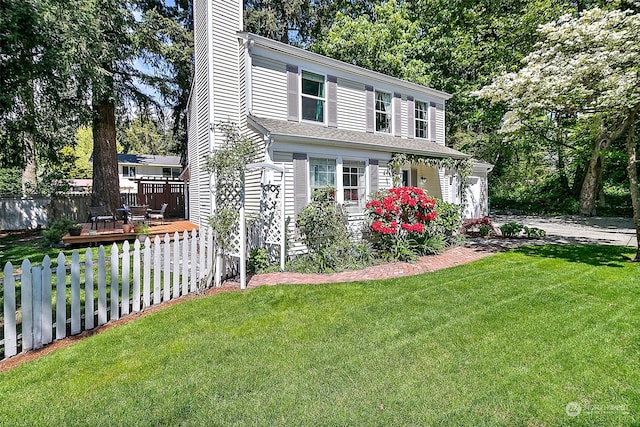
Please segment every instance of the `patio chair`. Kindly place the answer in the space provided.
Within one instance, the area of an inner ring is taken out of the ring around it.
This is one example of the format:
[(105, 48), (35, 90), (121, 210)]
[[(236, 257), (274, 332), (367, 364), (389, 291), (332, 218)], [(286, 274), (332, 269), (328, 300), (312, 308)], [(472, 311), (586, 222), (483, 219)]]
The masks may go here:
[(114, 224), (115, 218), (112, 214), (108, 213), (105, 206), (93, 206), (89, 207), (90, 215), (89, 219), (92, 224), (92, 228), (98, 229), (98, 223), (102, 221), (104, 225), (103, 228), (106, 228), (106, 223), (109, 222)]
[(164, 214), (168, 205), (167, 203), (163, 203), (160, 210), (152, 210), (148, 211), (148, 216), (150, 220), (153, 219), (159, 219), (161, 220), (161, 224), (163, 224), (164, 216)]
[(147, 212), (148, 208), (147, 204), (142, 206), (129, 206), (128, 217), (129, 221), (133, 224), (140, 223), (145, 223), (147, 218)]

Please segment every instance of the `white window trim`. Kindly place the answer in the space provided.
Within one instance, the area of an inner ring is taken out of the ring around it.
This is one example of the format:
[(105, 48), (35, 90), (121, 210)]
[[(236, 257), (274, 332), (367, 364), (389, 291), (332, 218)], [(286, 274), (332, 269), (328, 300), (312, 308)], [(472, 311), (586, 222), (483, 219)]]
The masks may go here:
[(311, 182), (311, 170), (310, 168), (312, 159), (335, 160), (336, 164), (336, 171), (335, 169), (336, 177), (336, 186), (335, 184), (336, 192), (336, 202), (341, 203), (339, 199), (341, 198), (340, 193), (340, 189), (342, 185), (342, 180), (341, 173), (338, 172), (342, 170), (342, 159), (338, 157), (319, 154), (307, 153), (307, 160), (307, 203), (311, 203), (313, 200), (313, 188)]
[[(341, 160), (341, 168), (340, 179), (341, 181), (340, 196), (342, 199), (341, 203), (346, 205), (344, 198), (344, 191), (345, 189), (343, 176), (344, 172), (344, 161), (362, 163), (363, 167), (363, 173), (362, 177), (364, 181), (363, 185), (359, 185), (356, 189), (363, 189), (364, 193), (363, 196), (363, 200), (366, 204), (366, 198), (370, 193), (369, 189), (368, 168), (369, 164), (368, 160), (362, 159), (346, 158)], [(364, 203), (362, 208), (364, 209)]]
[[(327, 77), (326, 73), (321, 72), (306, 68), (299, 67), (298, 78), (299, 82), (299, 107), (298, 105), (300, 122), (306, 123), (315, 124), (325, 125), (327, 121)], [(303, 88), (302, 75), (303, 71), (304, 71), (318, 75), (323, 76), (324, 81), (323, 86), (324, 97), (322, 98), (316, 96), (305, 94), (303, 92)], [(323, 121), (307, 120), (303, 119), (302, 108), (302, 98), (305, 97), (312, 99), (317, 99), (323, 101)]]
[[(429, 125), (430, 127), (429, 112), (430, 105), (429, 101), (422, 100), (418, 99), (415, 99), (414, 102), (413, 121), (414, 119), (414, 137), (420, 139), (429, 140), (429, 130), (430, 132)], [(417, 136), (418, 128), (415, 123), (416, 119), (415, 115), (417, 108), (418, 103), (423, 103), (425, 106), (425, 112), (426, 118), (421, 121), (425, 122), (425, 136), (421, 137)]]
[[(388, 91), (381, 89), (375, 88), (373, 92), (374, 96), (374, 106), (373, 110), (374, 118), (374, 133), (378, 133), (384, 135), (394, 135), (394, 122), (393, 118), (394, 116), (393, 95), (393, 91)], [(390, 109), (389, 116), (389, 132), (377, 131), (377, 98), (376, 93), (378, 92), (383, 93), (389, 95), (390, 101), (389, 105)]]
[(307, 188), (307, 203), (311, 203), (313, 195), (313, 188), (311, 184), (311, 159), (324, 159), (335, 160), (336, 164), (336, 192), (335, 199), (336, 203), (345, 204), (344, 193), (343, 166), (345, 161), (349, 161), (360, 162), (364, 164), (364, 171), (363, 175), (364, 183), (364, 197), (365, 203), (371, 191), (370, 184), (370, 166), (368, 158), (361, 158), (349, 156), (348, 157), (338, 156), (333, 156), (321, 153), (307, 153), (306, 171), (308, 179)]

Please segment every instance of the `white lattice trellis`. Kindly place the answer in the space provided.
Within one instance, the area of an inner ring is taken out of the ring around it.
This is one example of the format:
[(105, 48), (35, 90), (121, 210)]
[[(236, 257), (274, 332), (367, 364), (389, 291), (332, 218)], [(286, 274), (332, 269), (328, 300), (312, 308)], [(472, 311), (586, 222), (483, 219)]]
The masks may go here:
[[(282, 166), (269, 163), (254, 163), (246, 166), (246, 170), (255, 169), (259, 169), (275, 171), (281, 173), (281, 179), (279, 184), (269, 183), (263, 184), (260, 208), (260, 235), (264, 237), (264, 243), (280, 246), (280, 263), (281, 269), (284, 269), (285, 256), (285, 236), (284, 211), (285, 189), (285, 169), (283, 164)], [(242, 289), (246, 288), (246, 247), (247, 247), (244, 197), (241, 198), (239, 229), (240, 248), (240, 283)]]

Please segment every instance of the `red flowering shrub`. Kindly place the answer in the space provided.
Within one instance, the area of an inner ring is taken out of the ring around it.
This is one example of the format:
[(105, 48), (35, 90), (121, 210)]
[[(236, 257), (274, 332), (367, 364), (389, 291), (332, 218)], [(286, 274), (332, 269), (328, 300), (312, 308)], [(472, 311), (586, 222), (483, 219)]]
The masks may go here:
[(435, 210), (436, 200), (428, 196), (422, 189), (414, 187), (399, 187), (375, 193), (366, 205), (366, 212), (368, 216), (371, 230), (375, 241), (381, 250), (388, 252), (396, 259), (405, 259), (412, 258), (415, 253), (423, 252), (417, 249), (424, 240), (429, 237), (427, 233), (430, 222), (435, 220), (437, 214)]

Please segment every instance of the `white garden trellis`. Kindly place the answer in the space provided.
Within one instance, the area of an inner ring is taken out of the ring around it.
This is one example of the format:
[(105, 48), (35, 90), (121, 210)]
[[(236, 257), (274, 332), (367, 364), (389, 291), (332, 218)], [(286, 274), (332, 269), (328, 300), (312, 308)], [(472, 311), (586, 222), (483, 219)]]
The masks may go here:
[[(276, 185), (268, 183), (269, 188), (277, 189), (276, 199), (273, 204), (268, 203), (264, 203), (270, 191), (266, 191), (267, 195), (262, 194), (263, 204), (270, 205), (265, 208), (270, 209), (273, 207), (279, 208), (279, 217), (275, 224), (268, 224), (268, 227), (274, 226), (278, 227), (277, 233), (272, 230), (268, 230), (268, 234), (272, 239), (267, 238), (268, 243), (280, 244), (280, 268), (284, 271), (286, 245), (285, 230), (286, 226), (285, 219), (285, 170), (284, 166), (264, 162), (262, 163), (253, 163), (246, 165), (246, 170), (258, 169), (269, 170), (280, 173), (281, 177), (279, 188)], [(243, 173), (241, 197), (239, 216), (240, 252), (240, 281), (241, 289), (246, 289), (247, 239), (245, 205), (245, 178)], [(264, 218), (265, 213), (261, 208), (261, 214)]]

